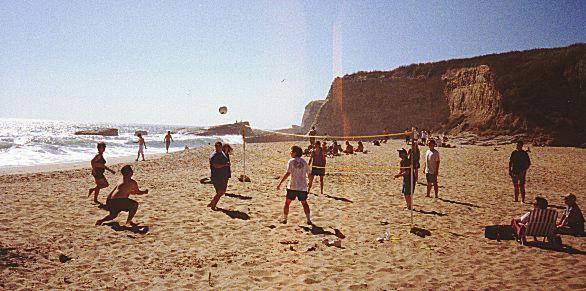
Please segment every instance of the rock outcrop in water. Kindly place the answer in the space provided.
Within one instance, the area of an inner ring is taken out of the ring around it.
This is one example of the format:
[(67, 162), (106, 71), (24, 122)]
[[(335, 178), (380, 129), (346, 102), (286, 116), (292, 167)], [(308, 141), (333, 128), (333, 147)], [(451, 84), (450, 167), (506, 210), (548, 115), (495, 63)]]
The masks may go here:
[(222, 135), (242, 135), (242, 129), (244, 128), (246, 135), (249, 136), (253, 135), (253, 132), (248, 121), (244, 121), (242, 122), (238, 122), (231, 124), (225, 124), (216, 126), (212, 126), (207, 128), (187, 128), (177, 129), (177, 133), (187, 134), (191, 134), (203, 136)]
[(453, 135), (464, 133), (473, 133), (480, 136), (521, 136), (525, 139), (539, 144), (558, 145), (581, 145), (586, 144), (586, 44), (577, 44), (565, 48), (543, 49), (497, 54), (425, 64), (417, 64), (401, 67), (391, 71), (361, 72), (334, 79), (325, 102), (311, 121), (312, 117), (304, 118), (304, 124), (310, 123), (316, 126), (319, 132), (334, 135), (351, 135), (380, 134), (385, 127), (391, 132), (401, 132), (410, 127), (415, 126)]
[(118, 136), (118, 129), (114, 128), (100, 128), (100, 129), (77, 131), (73, 134), (78, 135), (91, 135), (110, 136)]

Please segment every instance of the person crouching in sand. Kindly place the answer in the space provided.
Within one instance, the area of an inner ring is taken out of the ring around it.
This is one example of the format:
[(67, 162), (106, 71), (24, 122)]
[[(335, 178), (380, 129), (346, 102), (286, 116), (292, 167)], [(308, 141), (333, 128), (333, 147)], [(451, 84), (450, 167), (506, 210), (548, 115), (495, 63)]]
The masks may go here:
[(126, 165), (120, 169), (123, 177), (121, 181), (112, 191), (109, 195), (107, 200), (106, 207), (110, 212), (110, 214), (96, 222), (97, 227), (107, 221), (115, 219), (121, 211), (129, 212), (126, 224), (132, 226), (136, 225), (132, 220), (138, 209), (139, 203), (136, 201), (129, 198), (130, 194), (140, 195), (148, 193), (148, 189), (140, 190), (136, 181), (132, 179), (133, 171), (130, 165)]
[(280, 221), (282, 224), (286, 224), (289, 211), (290, 203), (297, 198), (302, 204), (306, 217), (308, 225), (312, 225), (310, 218), (310, 209), (307, 201), (308, 191), (308, 185), (307, 178), (309, 171), (309, 167), (306, 161), (302, 158), (303, 150), (297, 146), (293, 146), (291, 149), (291, 158), (288, 162), (287, 167), (287, 172), (284, 174), (276, 188), (279, 191), (282, 183), (291, 175), (291, 179), (287, 187), (287, 192), (283, 212), (283, 216)]
[(95, 180), (96, 186), (89, 189), (88, 198), (94, 192), (94, 199), (93, 199), (95, 203), (99, 203), (98, 198), (99, 193), (101, 188), (105, 188), (109, 186), (109, 184), (104, 174), (105, 169), (114, 174), (115, 171), (106, 166), (106, 161), (103, 156), (103, 154), (106, 148), (106, 144), (103, 142), (99, 142), (97, 145), (98, 154), (91, 160), (92, 174)]

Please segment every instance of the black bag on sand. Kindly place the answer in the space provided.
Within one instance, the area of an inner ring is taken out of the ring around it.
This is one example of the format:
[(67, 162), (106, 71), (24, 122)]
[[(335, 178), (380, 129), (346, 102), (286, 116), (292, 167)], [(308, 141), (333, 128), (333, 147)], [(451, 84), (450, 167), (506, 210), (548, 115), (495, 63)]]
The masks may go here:
[(513, 231), (511, 225), (493, 225), (491, 226), (486, 226), (485, 229), (485, 238), (498, 241), (503, 240), (514, 240)]

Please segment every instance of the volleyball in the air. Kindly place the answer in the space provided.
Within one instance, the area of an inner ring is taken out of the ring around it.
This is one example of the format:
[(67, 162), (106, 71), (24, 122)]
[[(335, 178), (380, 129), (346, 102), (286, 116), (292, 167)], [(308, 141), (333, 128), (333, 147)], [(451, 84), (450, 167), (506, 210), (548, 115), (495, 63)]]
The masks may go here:
[(219, 107), (219, 113), (222, 114), (226, 114), (227, 112), (227, 108), (226, 106), (223, 106)]

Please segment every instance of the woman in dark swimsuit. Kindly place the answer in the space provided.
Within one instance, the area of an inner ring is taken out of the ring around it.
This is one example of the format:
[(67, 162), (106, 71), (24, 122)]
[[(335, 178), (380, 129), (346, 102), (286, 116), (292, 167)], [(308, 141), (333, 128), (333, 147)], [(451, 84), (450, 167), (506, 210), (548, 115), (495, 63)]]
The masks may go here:
[(88, 198), (94, 192), (94, 203), (100, 203), (97, 199), (99, 194), (100, 189), (108, 187), (109, 183), (104, 175), (105, 169), (114, 174), (116, 172), (111, 169), (105, 165), (106, 161), (103, 156), (106, 146), (105, 142), (99, 142), (97, 145), (98, 153), (91, 161), (92, 171), (92, 175), (95, 179), (96, 187), (89, 189)]

